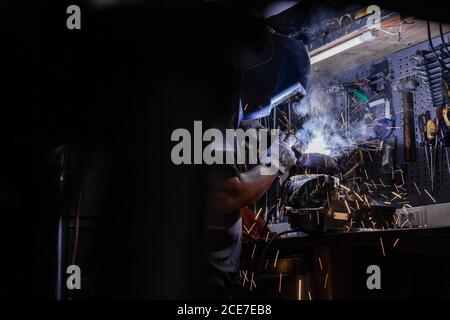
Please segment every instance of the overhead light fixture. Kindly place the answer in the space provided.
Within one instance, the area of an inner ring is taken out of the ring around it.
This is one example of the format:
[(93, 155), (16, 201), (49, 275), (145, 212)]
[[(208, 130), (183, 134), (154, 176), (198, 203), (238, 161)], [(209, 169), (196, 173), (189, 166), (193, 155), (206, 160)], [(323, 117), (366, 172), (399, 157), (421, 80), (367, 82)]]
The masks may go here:
[(373, 35), (371, 29), (363, 33), (348, 40), (341, 42), (338, 44), (322, 51), (316, 54), (311, 55), (310, 59), (311, 65), (312, 65), (344, 52), (359, 45), (372, 40), (376, 37)]

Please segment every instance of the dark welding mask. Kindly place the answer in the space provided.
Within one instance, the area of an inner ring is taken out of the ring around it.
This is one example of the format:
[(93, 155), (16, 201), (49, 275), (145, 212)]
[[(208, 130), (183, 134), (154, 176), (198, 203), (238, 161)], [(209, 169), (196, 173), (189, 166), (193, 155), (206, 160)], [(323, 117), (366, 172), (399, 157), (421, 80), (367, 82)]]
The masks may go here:
[(266, 38), (263, 45), (257, 52), (253, 51), (244, 54), (243, 62), (244, 66), (242, 74), (242, 81), (240, 107), (240, 120), (254, 120), (269, 116), (273, 109), (288, 101), (292, 100), (299, 101), (306, 95), (306, 91), (310, 69), (310, 61), (308, 53), (303, 43), (292, 38), (277, 33), (271, 29), (268, 29)]

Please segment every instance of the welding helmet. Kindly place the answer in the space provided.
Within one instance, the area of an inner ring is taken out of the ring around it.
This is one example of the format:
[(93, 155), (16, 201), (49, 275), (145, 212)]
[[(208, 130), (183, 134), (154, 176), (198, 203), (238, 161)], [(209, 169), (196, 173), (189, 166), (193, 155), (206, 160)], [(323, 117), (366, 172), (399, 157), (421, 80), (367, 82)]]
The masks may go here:
[(240, 108), (241, 120), (253, 120), (268, 116), (273, 109), (291, 99), (298, 100), (305, 96), (310, 68), (310, 60), (305, 45), (301, 42), (289, 37), (280, 34), (269, 28), (262, 45), (256, 53), (254, 49), (245, 53), (243, 57), (243, 66), (241, 90)]

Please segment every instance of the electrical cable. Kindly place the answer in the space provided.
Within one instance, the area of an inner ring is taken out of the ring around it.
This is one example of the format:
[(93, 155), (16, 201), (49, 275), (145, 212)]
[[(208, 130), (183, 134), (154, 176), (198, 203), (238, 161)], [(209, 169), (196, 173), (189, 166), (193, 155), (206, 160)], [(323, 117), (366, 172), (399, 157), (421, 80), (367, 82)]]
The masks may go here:
[(392, 32), (384, 29), (380, 27), (378, 28), (375, 29), (385, 33), (389, 35), (396, 36), (400, 39), (403, 23), (403, 20), (402, 22), (401, 20), (398, 31), (396, 32)]
[(284, 231), (279, 233), (269, 241), (262, 253), (260, 260), (258, 269), (257, 278), (258, 283), (260, 283), (262, 273), (263, 273), (262, 266), (266, 256), (269, 249), (272, 245), (274, 241), (284, 235), (297, 232), (304, 232), (306, 231), (302, 228), (294, 228), (296, 229), (292, 229)]
[(430, 22), (431, 21), (427, 20), (427, 29), (429, 46), (431, 47), (432, 51), (434, 54), (437, 60), (441, 66), (443, 68), (449, 71), (450, 71), (450, 67), (449, 69), (444, 62), (440, 60), (440, 59), (432, 43), (431, 31)]
[(450, 52), (447, 47), (446, 40), (445, 42), (443, 31), (442, 22), (439, 22), (439, 28), (441, 40), (443, 45), (444, 49), (449, 57), (450, 57)]

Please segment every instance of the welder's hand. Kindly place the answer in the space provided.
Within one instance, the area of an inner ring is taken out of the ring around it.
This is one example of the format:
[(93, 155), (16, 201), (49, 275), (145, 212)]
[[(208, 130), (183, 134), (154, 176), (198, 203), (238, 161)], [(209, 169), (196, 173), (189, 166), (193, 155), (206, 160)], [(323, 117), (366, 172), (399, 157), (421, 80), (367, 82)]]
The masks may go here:
[(285, 172), (289, 171), (292, 166), (296, 163), (297, 159), (293, 150), (291, 146), (295, 144), (296, 139), (294, 135), (287, 135), (283, 133), (280, 135), (279, 148), (279, 171), (284, 174)]
[(291, 147), (295, 136), (289, 135), (284, 134), (286, 133), (281, 133), (278, 141), (274, 142), (271, 146), (267, 155), (261, 158), (261, 163), (268, 165), (275, 166), (281, 174), (288, 173), (289, 169), (295, 164), (297, 160), (294, 152)]

